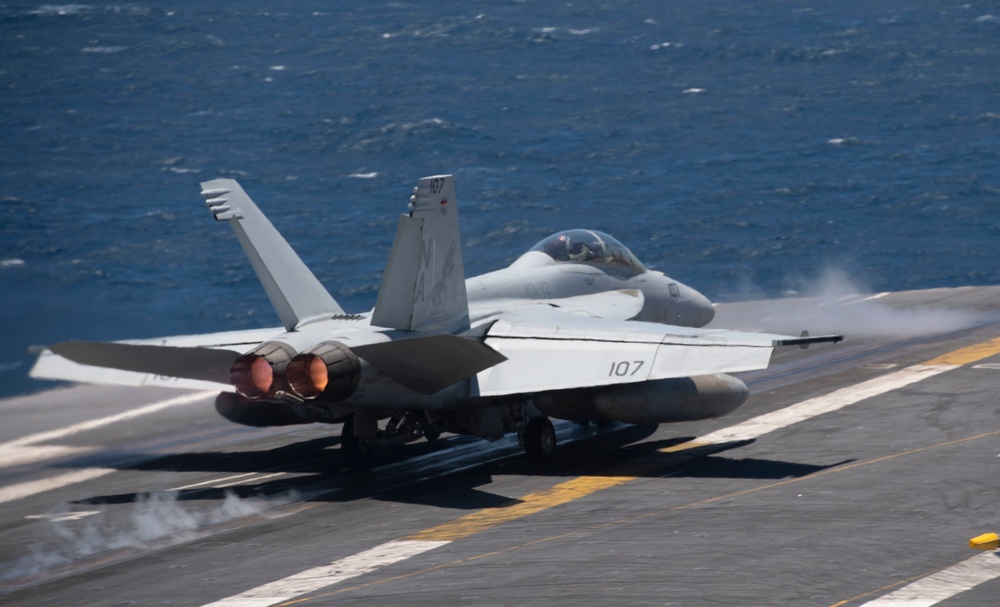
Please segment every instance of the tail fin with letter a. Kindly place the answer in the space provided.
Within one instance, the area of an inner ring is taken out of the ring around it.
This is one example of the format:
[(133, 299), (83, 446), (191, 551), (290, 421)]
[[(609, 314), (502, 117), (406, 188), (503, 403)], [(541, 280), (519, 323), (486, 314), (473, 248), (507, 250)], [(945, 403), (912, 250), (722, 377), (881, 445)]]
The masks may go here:
[(420, 178), (411, 200), (409, 214), (400, 217), (388, 264), (384, 273), (371, 322), (372, 325), (419, 332), (457, 332), (470, 326), (453, 175)]
[(228, 220), (287, 331), (312, 321), (344, 313), (344, 311), (234, 179), (219, 179), (202, 183), (202, 195), (217, 221)]

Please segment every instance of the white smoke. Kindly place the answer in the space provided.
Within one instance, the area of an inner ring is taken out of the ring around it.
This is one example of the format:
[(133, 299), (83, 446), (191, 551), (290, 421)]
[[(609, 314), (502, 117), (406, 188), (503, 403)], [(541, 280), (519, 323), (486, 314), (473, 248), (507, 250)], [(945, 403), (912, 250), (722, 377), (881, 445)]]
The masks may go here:
[(0, 581), (38, 574), (46, 569), (107, 551), (125, 548), (147, 548), (155, 545), (174, 544), (196, 538), (203, 527), (244, 517), (264, 514), (270, 508), (291, 501), (293, 497), (286, 497), (281, 500), (243, 499), (231, 492), (227, 492), (223, 501), (211, 509), (187, 509), (179, 503), (177, 492), (161, 492), (141, 495), (126, 514), (105, 510), (77, 521), (71, 517), (52, 516), (43, 538), (33, 543), (29, 554), (0, 568)]
[(794, 296), (750, 305), (741, 304), (739, 309), (720, 309), (719, 324), (731, 328), (742, 328), (796, 335), (805, 329), (812, 335), (839, 333), (849, 337), (886, 337), (907, 338), (951, 332), (967, 328), (984, 321), (987, 317), (984, 313), (938, 305), (906, 303), (908, 298), (895, 295), (875, 294), (849, 278), (845, 272), (837, 269), (827, 269), (816, 280), (802, 281), (801, 293), (793, 292)]

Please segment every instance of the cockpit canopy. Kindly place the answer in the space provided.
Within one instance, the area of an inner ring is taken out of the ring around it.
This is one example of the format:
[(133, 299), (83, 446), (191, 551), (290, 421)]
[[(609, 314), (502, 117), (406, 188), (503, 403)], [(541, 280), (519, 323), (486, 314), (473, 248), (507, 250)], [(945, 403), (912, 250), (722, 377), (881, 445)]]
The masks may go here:
[(595, 230), (573, 229), (551, 235), (538, 243), (530, 250), (543, 252), (558, 263), (571, 262), (582, 262), (610, 267), (617, 270), (634, 274), (645, 272), (646, 268), (639, 261), (627, 248), (610, 235)]

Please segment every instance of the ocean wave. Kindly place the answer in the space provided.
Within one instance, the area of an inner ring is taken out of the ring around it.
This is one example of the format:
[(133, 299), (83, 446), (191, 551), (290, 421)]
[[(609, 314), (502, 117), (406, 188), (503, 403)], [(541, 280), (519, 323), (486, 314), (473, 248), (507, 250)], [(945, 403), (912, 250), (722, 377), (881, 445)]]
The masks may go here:
[(84, 47), (81, 52), (95, 54), (112, 54), (122, 52), (130, 47), (125, 46), (94, 46), (90, 47)]
[(42, 5), (35, 9), (28, 11), (27, 14), (41, 16), (59, 16), (76, 15), (85, 12), (95, 10), (95, 6), (78, 4), (72, 4), (68, 5)]

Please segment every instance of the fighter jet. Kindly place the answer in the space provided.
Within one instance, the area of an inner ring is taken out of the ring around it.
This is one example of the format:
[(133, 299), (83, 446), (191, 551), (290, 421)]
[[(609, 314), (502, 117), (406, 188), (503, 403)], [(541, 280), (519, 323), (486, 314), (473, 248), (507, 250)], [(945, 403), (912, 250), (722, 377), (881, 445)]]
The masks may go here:
[(443, 175), (420, 179), (399, 222), (373, 311), (346, 314), (235, 180), (219, 179), (203, 183), (201, 193), (215, 220), (229, 222), (284, 327), (109, 343), (66, 341), (43, 352), (30, 374), (35, 377), (89, 382), (221, 389), (215, 408), (230, 421), (255, 426), (319, 422), (342, 423), (342, 451), (349, 460), (364, 460), (377, 448), (454, 432), (493, 440), (515, 431), (531, 461), (543, 462), (552, 457), (557, 441), (550, 417), (583, 423), (615, 421), (636, 424), (654, 424), (722, 416), (741, 406), (750, 394), (745, 384), (730, 373), (766, 368), (774, 347), (840, 341), (839, 334), (809, 337), (704, 329), (715, 315), (711, 302), (699, 292), (657, 271), (648, 270), (621, 242), (597, 230), (573, 229), (548, 236), (504, 269), (465, 279), (453, 176)]

